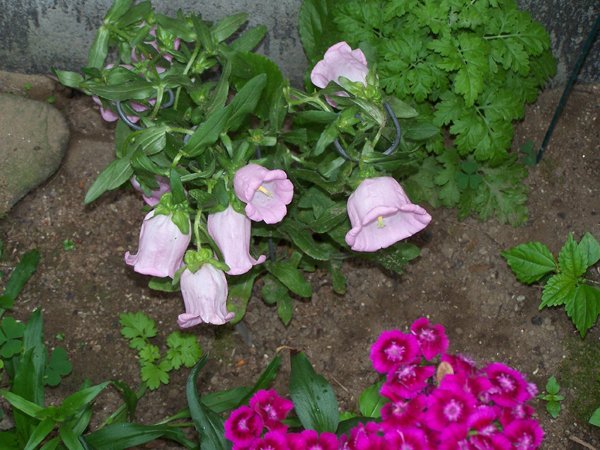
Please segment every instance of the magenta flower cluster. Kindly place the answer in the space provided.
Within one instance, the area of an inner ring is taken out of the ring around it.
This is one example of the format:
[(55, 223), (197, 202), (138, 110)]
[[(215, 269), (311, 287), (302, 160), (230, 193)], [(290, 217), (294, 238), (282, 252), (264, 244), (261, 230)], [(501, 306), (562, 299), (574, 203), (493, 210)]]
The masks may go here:
[(313, 430), (290, 432), (282, 421), (293, 408), (293, 403), (278, 396), (275, 391), (259, 391), (252, 399), (249, 406), (243, 406), (233, 411), (225, 423), (225, 437), (234, 443), (233, 450), (294, 450), (299, 449), (332, 450), (532, 450), (540, 448), (544, 433), (534, 415), (534, 409), (527, 403), (538, 393), (535, 385), (527, 382), (522, 373), (496, 361), (480, 369), (465, 356), (447, 354), (449, 343), (443, 326), (431, 324), (427, 318), (420, 318), (413, 323), (408, 334), (397, 330), (384, 331), (372, 346), (370, 356), (374, 369), (386, 377), (379, 394), (387, 400), (381, 411), (381, 419), (359, 424), (344, 435), (338, 437), (332, 433), (318, 433)]

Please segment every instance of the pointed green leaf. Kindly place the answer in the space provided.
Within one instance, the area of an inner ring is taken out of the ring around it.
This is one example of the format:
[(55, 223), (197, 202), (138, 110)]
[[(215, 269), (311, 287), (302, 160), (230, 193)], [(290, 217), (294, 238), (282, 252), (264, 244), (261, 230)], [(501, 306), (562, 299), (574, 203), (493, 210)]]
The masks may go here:
[(115, 189), (130, 179), (133, 174), (133, 170), (129, 158), (123, 158), (112, 161), (103, 171), (94, 182), (86, 194), (84, 201), (85, 204), (88, 204), (100, 197), (106, 191)]
[(243, 24), (247, 22), (249, 16), (245, 13), (239, 13), (224, 18), (211, 28), (211, 32), (214, 38), (217, 42), (221, 42), (225, 40), (236, 32)]
[(0, 396), (4, 397), (13, 407), (26, 414), (31, 417), (37, 418), (41, 416), (44, 410), (44, 408), (26, 399), (21, 396), (9, 391), (4, 390), (0, 390)]
[(242, 33), (240, 37), (233, 41), (230, 46), (234, 50), (242, 52), (249, 52), (255, 49), (262, 40), (266, 34), (267, 29), (264, 25), (260, 25), (251, 28)]
[(289, 390), (293, 401), (296, 413), (305, 429), (311, 429), (320, 432), (335, 432), (338, 426), (339, 420), (338, 403), (331, 385), (320, 375), (316, 373), (304, 353), (296, 353), (291, 356), (291, 370)]
[(589, 420), (589, 423), (597, 427), (600, 427), (600, 408), (597, 408), (594, 412)]
[(299, 249), (307, 255), (314, 259), (323, 261), (328, 260), (330, 255), (327, 247), (317, 242), (313, 239), (312, 234), (309, 229), (303, 227), (299, 224), (291, 219), (287, 219), (279, 224), (279, 230), (286, 234)]
[(65, 398), (59, 408), (59, 411), (67, 418), (90, 403), (111, 383), (109, 382), (104, 382), (97, 385), (85, 388)]
[(550, 250), (543, 244), (539, 242), (531, 242), (519, 245), (500, 253), (506, 260), (518, 280), (523, 283), (530, 284), (540, 279), (549, 273), (557, 271), (556, 263)]
[(262, 373), (258, 379), (255, 384), (239, 402), (237, 406), (240, 406), (248, 403), (249, 399), (258, 391), (264, 389), (269, 389), (272, 385), (278, 373), (281, 366), (281, 357), (278, 355), (276, 355)]
[(88, 66), (93, 68), (102, 69), (108, 52), (108, 49), (110, 34), (109, 30), (105, 26), (101, 26), (98, 30), (93, 43), (89, 50), (88, 55)]
[(575, 241), (572, 233), (570, 233), (558, 256), (558, 260), (561, 272), (573, 278), (577, 278), (584, 274), (587, 270), (587, 250), (582, 247), (580, 248)]
[(169, 425), (146, 425), (131, 423), (118, 423), (116, 424), (108, 425), (96, 431), (85, 436), (84, 438), (89, 448), (96, 450), (123, 450), (138, 446), (162, 437), (179, 443), (183, 445), (187, 448), (194, 448), (194, 444), (187, 440), (181, 429), (176, 429)]
[(227, 302), (228, 310), (234, 312), (235, 316), (231, 322), (236, 324), (244, 317), (248, 303), (252, 294), (252, 291), (256, 278), (260, 273), (256, 271), (252, 271), (243, 275), (235, 277), (229, 281), (228, 301)]
[(277, 303), (277, 312), (279, 317), (283, 323), (286, 327), (290, 322), (292, 318), (293, 314), (293, 304), (294, 300), (288, 295), (285, 295), (278, 298)]
[(305, 52), (310, 63), (313, 64), (320, 60), (328, 47), (339, 40), (336, 36), (337, 31), (333, 18), (332, 10), (335, 4), (333, 0), (304, 0), (302, 4), (299, 15), (299, 20), (298, 29)]
[(578, 286), (575, 290), (575, 294), (573, 300), (567, 303), (565, 307), (567, 313), (574, 323), (582, 338), (584, 337), (589, 329), (596, 324), (600, 311), (600, 289), (585, 284)]
[(6, 309), (12, 308), (14, 301), (17, 297), (27, 282), (35, 272), (38, 266), (40, 259), (40, 255), (38, 250), (31, 250), (23, 255), (15, 268), (12, 272), (4, 288), (4, 292), (0, 298), (0, 307)]
[(587, 266), (589, 267), (595, 265), (600, 259), (600, 243), (587, 231), (578, 245), (578, 249), (580, 253), (586, 255)]
[(381, 418), (381, 408), (389, 401), (380, 395), (380, 392), (383, 381), (380, 381), (368, 387), (360, 394), (359, 401), (359, 410), (363, 417), (377, 418)]
[(85, 450), (85, 449), (79, 440), (77, 436), (70, 428), (70, 427), (65, 424), (59, 428), (59, 435), (64, 443), (68, 450)]
[(558, 274), (551, 277), (547, 282), (543, 289), (541, 302), (539, 309), (546, 307), (563, 305), (569, 302), (574, 298), (577, 285), (577, 281), (564, 274)]
[(551, 376), (548, 380), (546, 386), (546, 391), (550, 394), (558, 394), (560, 387), (555, 377)]
[(29, 439), (26, 444), (24, 450), (35, 450), (38, 446), (55, 427), (55, 422), (51, 419), (45, 419), (41, 421), (33, 431), (29, 437)]
[(225, 450), (229, 448), (229, 445), (224, 437), (224, 422), (222, 418), (204, 405), (201, 401), (197, 391), (196, 380), (200, 371), (207, 361), (207, 357), (205, 354), (192, 370), (188, 378), (186, 386), (186, 394), (190, 413), (196, 429), (200, 435), (200, 447), (204, 450)]
[(312, 295), (312, 287), (306, 280), (300, 270), (288, 262), (280, 262), (272, 263), (268, 262), (266, 265), (267, 270), (273, 275), (289, 289), (294, 293), (305, 298), (310, 298)]

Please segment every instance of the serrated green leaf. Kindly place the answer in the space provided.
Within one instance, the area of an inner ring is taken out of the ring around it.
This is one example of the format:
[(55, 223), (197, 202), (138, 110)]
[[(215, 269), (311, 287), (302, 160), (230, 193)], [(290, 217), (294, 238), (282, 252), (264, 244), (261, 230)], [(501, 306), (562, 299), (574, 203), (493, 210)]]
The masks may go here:
[(141, 376), (142, 380), (146, 385), (149, 389), (154, 390), (158, 388), (162, 384), (168, 384), (169, 380), (169, 375), (166, 370), (155, 364), (150, 362), (142, 363), (141, 372)]
[(182, 365), (189, 368), (194, 366), (198, 361), (202, 354), (202, 351), (195, 335), (176, 331), (168, 335), (167, 342), (168, 349), (166, 358), (174, 369), (178, 369)]
[(574, 295), (570, 301), (567, 301), (565, 308), (567, 315), (571, 318), (582, 338), (584, 337), (589, 329), (596, 324), (600, 311), (600, 289), (586, 284), (583, 284), (576, 287)]
[(143, 347), (139, 352), (139, 356), (142, 363), (143, 364), (147, 363), (151, 363), (155, 361), (160, 358), (160, 350), (156, 345), (152, 345), (148, 344)]
[(596, 264), (600, 259), (600, 244), (594, 237), (590, 232), (586, 232), (581, 240), (578, 245), (578, 251), (585, 256), (587, 266), (590, 267)]
[(128, 339), (132, 339), (137, 337), (146, 338), (150, 338), (156, 336), (157, 330), (155, 321), (150, 318), (142, 312), (137, 312), (133, 313), (123, 313), (119, 315), (119, 321), (121, 325), (121, 334)]
[(321, 59), (326, 49), (337, 41), (335, 35), (336, 27), (332, 19), (332, 10), (335, 3), (331, 0), (306, 0), (302, 2), (299, 14), (298, 30), (305, 53), (310, 63), (314, 64)]
[(575, 241), (572, 233), (569, 233), (567, 240), (559, 252), (558, 259), (560, 270), (566, 275), (575, 279), (584, 274), (587, 270), (587, 253), (584, 248), (580, 248)]
[(557, 271), (557, 267), (552, 254), (548, 247), (539, 242), (531, 242), (522, 244), (500, 253), (506, 260), (518, 280), (523, 283), (530, 284), (536, 282), (549, 273)]
[(458, 37), (458, 41), (459, 51), (462, 57), (462, 64), (455, 76), (454, 83), (454, 91), (464, 97), (466, 106), (472, 106), (484, 87), (484, 78), (487, 72), (488, 62), (485, 55), (487, 54), (485, 41), (478, 36), (468, 33), (461, 33)]
[(563, 305), (569, 302), (574, 298), (577, 285), (577, 281), (564, 274), (558, 274), (553, 276), (547, 281), (542, 294), (542, 300), (539, 309), (546, 307)]

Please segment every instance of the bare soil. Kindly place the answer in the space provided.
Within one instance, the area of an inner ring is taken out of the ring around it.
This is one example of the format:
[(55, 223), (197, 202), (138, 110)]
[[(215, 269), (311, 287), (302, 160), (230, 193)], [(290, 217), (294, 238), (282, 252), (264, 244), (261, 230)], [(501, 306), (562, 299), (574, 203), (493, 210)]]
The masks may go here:
[[(199, 390), (206, 392), (252, 383), (280, 347), (288, 346), (305, 351), (317, 370), (332, 382), (342, 409), (356, 410), (358, 394), (376, 379), (368, 358), (369, 347), (383, 329), (404, 329), (421, 315), (446, 326), (451, 342), (451, 351), (466, 354), (479, 362), (502, 361), (522, 371), (543, 390), (548, 377), (556, 375), (566, 397), (559, 419), (551, 420), (542, 401), (534, 402), (546, 434), (543, 449), (576, 449), (600, 447), (600, 430), (586, 423), (593, 410), (600, 405), (600, 326), (594, 327), (582, 341), (562, 308), (538, 310), (542, 288), (518, 283), (500, 254), (501, 250), (532, 240), (543, 242), (557, 253), (570, 231), (579, 239), (587, 230), (600, 239), (600, 85), (578, 85), (573, 91), (542, 162), (530, 170), (529, 222), (518, 229), (492, 221), (457, 220), (454, 210), (432, 209), (433, 223), (412, 241), (422, 248), (422, 254), (401, 276), (387, 273), (374, 266), (350, 260), (343, 265), (348, 279), (348, 294), (336, 296), (326, 275), (319, 272), (310, 275), (315, 293), (311, 301), (296, 301), (292, 323), (283, 327), (274, 310), (254, 295), (241, 326), (201, 326), (192, 330), (211, 360), (200, 376)], [(158, 322), (160, 330), (157, 342), (162, 345), (167, 334), (177, 329), (176, 318), (184, 307), (179, 295), (158, 293), (147, 288), (147, 278), (136, 274), (122, 261), (125, 250), (136, 250), (140, 223), (144, 215), (139, 197), (131, 189), (109, 193), (89, 207), (83, 205), (84, 194), (97, 175), (113, 158), (112, 125), (104, 124), (89, 98), (74, 96), (56, 87), (56, 104), (70, 120), (72, 139), (65, 161), (55, 176), (16, 205), (0, 223), (0, 236), (7, 250), (0, 269), (7, 274), (25, 251), (38, 247), (42, 256), (40, 267), (16, 303), (15, 316), (25, 319), (35, 307), (43, 309), (48, 345), (66, 347), (74, 365), (73, 373), (47, 395), (52, 403), (77, 389), (86, 378), (94, 382), (117, 378), (137, 387), (140, 383), (138, 361), (119, 331), (119, 312), (143, 311)], [(150, 424), (184, 408), (186, 369), (172, 375), (170, 384), (147, 394), (140, 403), (137, 420)], [(545, 91), (534, 105), (528, 107), (525, 120), (516, 127), (515, 149), (529, 139), (540, 144), (560, 96), (560, 90)], [(119, 405), (119, 397), (109, 391), (96, 401), (98, 417), (105, 417)], [(285, 394), (289, 362), (285, 362), (276, 388)], [(75, 241), (74, 251), (65, 251), (62, 242), (67, 239)], [(144, 448), (175, 448), (169, 443), (154, 443)], [(600, 282), (600, 272), (589, 276)]]

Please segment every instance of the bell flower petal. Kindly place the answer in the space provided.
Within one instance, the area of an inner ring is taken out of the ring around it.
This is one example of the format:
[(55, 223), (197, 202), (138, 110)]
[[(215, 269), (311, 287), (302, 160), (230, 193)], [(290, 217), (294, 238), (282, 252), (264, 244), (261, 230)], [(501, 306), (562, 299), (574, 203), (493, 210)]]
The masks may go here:
[(258, 259), (254, 259), (249, 252), (251, 233), (251, 221), (244, 215), (237, 212), (229, 205), (227, 209), (221, 212), (208, 215), (207, 224), (208, 232), (220, 249), (226, 264), (231, 268), (227, 273), (230, 275), (240, 275), (249, 271), (253, 266), (264, 262), (267, 256), (261, 255)]
[(170, 185), (169, 180), (164, 177), (158, 176), (157, 175), (156, 180), (159, 186), (158, 189), (151, 191), (151, 195), (147, 196), (144, 191), (137, 179), (133, 176), (130, 181), (134, 189), (142, 193), (144, 201), (151, 206), (156, 206), (159, 202), (163, 194), (170, 191)]
[(133, 255), (129, 252), (125, 252), (125, 263), (133, 266), (135, 271), (142, 274), (160, 277), (173, 277), (175, 273), (181, 266), (184, 254), (191, 240), (191, 233), (183, 234), (171, 219), (171, 215), (155, 214), (154, 210), (146, 214), (141, 228), (139, 240), (138, 253)]
[(324, 59), (318, 62), (313, 69), (311, 73), (311, 80), (313, 84), (320, 88), (324, 88), (332, 81), (336, 81), (342, 76), (352, 81), (366, 84), (366, 79), (368, 72), (368, 67), (366, 57), (360, 49), (352, 50), (347, 43), (342, 41), (329, 48), (324, 55)]
[(247, 217), (254, 221), (263, 221), (268, 224), (279, 223), (287, 213), (287, 205), (292, 201), (294, 187), (283, 170), (269, 170), (257, 164), (248, 164), (237, 171), (234, 177), (234, 187), (237, 197), (246, 204), (245, 210)]
[(418, 232), (427, 226), (431, 220), (431, 216), (421, 207), (411, 202), (398, 182), (393, 177), (378, 177), (364, 180), (348, 199), (347, 209), (352, 228), (346, 235), (345, 239), (354, 251), (373, 252), (387, 247)]
[(182, 274), (180, 280), (180, 285), (186, 312), (178, 316), (178, 325), (182, 328), (188, 328), (203, 323), (208, 323), (217, 325), (221, 325), (227, 322), (233, 318), (235, 314), (227, 311), (226, 304), (228, 290), (226, 278), (223, 272), (210, 264), (204, 264), (193, 274), (189, 269), (185, 269)]

